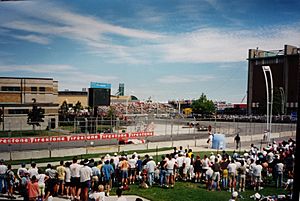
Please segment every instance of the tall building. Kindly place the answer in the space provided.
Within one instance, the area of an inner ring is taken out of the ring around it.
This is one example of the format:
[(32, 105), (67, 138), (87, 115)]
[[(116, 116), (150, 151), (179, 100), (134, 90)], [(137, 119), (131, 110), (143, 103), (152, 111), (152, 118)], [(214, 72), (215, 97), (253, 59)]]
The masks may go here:
[(273, 80), (274, 95), (273, 102), (277, 108), (277, 110), (280, 110), (280, 114), (291, 114), (291, 112), (297, 111), (298, 103), (298, 85), (300, 61), (300, 48), (294, 46), (286, 45), (285, 44), (284, 49), (278, 50), (271, 50), (267, 51), (256, 49), (250, 49), (248, 55), (248, 83), (247, 100), (248, 114), (266, 114), (266, 87), (264, 75), (262, 68), (262, 66), (270, 66), (272, 74)]
[(1, 124), (1, 130), (25, 130), (32, 129), (32, 126), (27, 124), (27, 116), (33, 105), (33, 99), (37, 100), (36, 101), (36, 105), (42, 108), (44, 112), (44, 122), (40, 123), (41, 125), (41, 129), (45, 129), (48, 125), (53, 128), (57, 127), (58, 121), (58, 82), (53, 80), (52, 78), (42, 78), (10, 77), (0, 77), (0, 107), (3, 112), (4, 120)]

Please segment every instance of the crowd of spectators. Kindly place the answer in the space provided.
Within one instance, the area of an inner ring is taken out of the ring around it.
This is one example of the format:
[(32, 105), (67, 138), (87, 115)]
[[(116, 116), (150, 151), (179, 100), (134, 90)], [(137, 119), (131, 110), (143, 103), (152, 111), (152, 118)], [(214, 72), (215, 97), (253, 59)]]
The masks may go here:
[[(72, 162), (60, 161), (60, 166), (54, 167), (50, 163), (45, 170), (40, 168), (33, 162), (29, 169), (25, 168), (25, 164), (22, 164), (15, 175), (10, 165), (6, 165), (2, 159), (0, 162), (0, 190), (8, 192), (9, 198), (13, 199), (16, 190), (23, 196), (24, 200), (50, 200), (54, 196), (63, 196), (68, 199), (75, 200), (105, 200), (105, 196), (109, 196), (112, 186), (122, 190), (129, 190), (131, 185), (138, 185), (142, 188), (149, 188), (156, 186), (167, 189), (174, 188), (176, 181), (180, 180), (184, 182), (205, 183), (205, 188), (209, 191), (228, 191), (235, 195), (248, 189), (259, 191), (267, 185), (285, 189), (290, 196), (293, 188), (294, 161), (295, 163), (294, 153), (296, 144), (294, 140), (290, 139), (279, 143), (274, 141), (264, 148), (260, 150), (252, 144), (249, 151), (240, 154), (236, 152), (230, 153), (223, 151), (217, 154), (213, 153), (201, 157), (199, 154), (194, 154), (191, 149), (175, 148), (172, 153), (161, 156), (161, 160), (155, 161), (152, 156), (146, 155), (142, 158), (136, 153), (129, 155), (123, 154), (119, 156), (116, 152), (113, 156), (107, 155), (103, 156), (99, 161), (85, 159), (78, 162), (76, 157)], [(120, 196), (124, 201), (124, 197)]]
[(126, 103), (111, 103), (110, 107), (106, 106), (102, 106), (98, 107), (98, 114), (99, 114), (103, 116), (107, 115), (109, 113), (109, 109), (114, 111), (116, 116), (121, 117), (122, 117), (126, 114), (166, 114), (172, 112), (170, 111), (174, 111), (173, 107), (169, 104), (165, 103), (161, 103), (155, 102), (157, 103), (151, 102), (130, 102)]
[[(221, 121), (238, 122), (258, 122), (262, 123), (266, 122), (267, 118), (267, 116), (265, 115), (235, 115), (221, 114), (217, 114), (217, 116), (216, 117), (212, 116), (210, 118), (214, 119), (215, 117), (217, 121)], [(297, 121), (290, 116), (292, 115), (273, 115), (272, 118), (272, 122), (279, 123), (294, 123)]]

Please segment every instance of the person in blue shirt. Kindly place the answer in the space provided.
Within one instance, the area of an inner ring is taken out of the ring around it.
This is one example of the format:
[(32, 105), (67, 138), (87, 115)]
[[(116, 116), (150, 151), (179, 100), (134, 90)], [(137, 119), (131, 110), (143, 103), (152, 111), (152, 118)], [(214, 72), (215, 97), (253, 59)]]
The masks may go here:
[(106, 160), (104, 165), (102, 166), (102, 170), (104, 182), (107, 193), (108, 197), (109, 196), (110, 186), (109, 184), (111, 183), (111, 175), (113, 174), (114, 170), (113, 166), (109, 163), (109, 160)]

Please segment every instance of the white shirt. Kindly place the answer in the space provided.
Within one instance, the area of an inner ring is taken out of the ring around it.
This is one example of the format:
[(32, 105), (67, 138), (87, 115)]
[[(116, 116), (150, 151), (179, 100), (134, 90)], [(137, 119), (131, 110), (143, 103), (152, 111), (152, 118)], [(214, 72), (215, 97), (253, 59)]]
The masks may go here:
[(234, 173), (235, 175), (237, 166), (235, 163), (231, 163), (227, 165), (229, 166), (227, 168), (229, 173)]
[(29, 172), (28, 171), (26, 168), (20, 167), (17, 172), (17, 174), (19, 177), (24, 176), (26, 176), (24, 175)]
[(80, 177), (79, 171), (80, 171), (81, 166), (80, 165), (76, 163), (72, 163), (70, 166), (71, 177)]
[(105, 192), (94, 192), (88, 196), (90, 197), (88, 198), (101, 201), (105, 201)]
[(216, 163), (215, 162), (215, 155), (211, 155), (209, 159), (212, 164)]
[(261, 176), (262, 166), (260, 165), (255, 165), (253, 168), (253, 175), (257, 177)]
[(70, 168), (66, 167), (65, 170), (65, 181), (67, 182), (71, 182), (71, 173)]
[(209, 165), (209, 159), (207, 158), (205, 159), (203, 159), (202, 162), (202, 169), (208, 169)]
[(115, 167), (118, 167), (119, 161), (119, 157), (115, 156), (114, 158), (113, 156)]
[(283, 173), (284, 166), (283, 163), (279, 162), (281, 163), (277, 163), (275, 166), (276, 171), (279, 173)]
[(8, 169), (6, 165), (2, 164), (4, 165), (0, 165), (0, 174), (6, 174), (7, 169)]
[(189, 157), (185, 157), (187, 158), (184, 158), (185, 167), (190, 167), (191, 163), (191, 159)]
[(151, 161), (148, 161), (146, 165), (146, 169), (148, 170), (148, 173), (154, 173), (154, 172), (156, 165), (154, 161), (153, 160), (149, 160)]
[(166, 163), (166, 169), (169, 170), (173, 170), (175, 165), (175, 160), (168, 160)]
[(136, 164), (137, 160), (133, 158), (132, 158), (128, 160), (128, 162), (130, 166), (130, 168), (135, 168), (136, 166)]
[(45, 179), (46, 175), (44, 174), (39, 174), (39, 176), (38, 174), (36, 178), (38, 179), (38, 183), (40, 184), (44, 184), (45, 183)]
[(205, 173), (208, 177), (212, 177), (213, 173), (213, 170), (210, 168), (208, 168)]
[(91, 179), (92, 175), (92, 171), (90, 167), (86, 166), (84, 166), (80, 169), (79, 174), (80, 172), (80, 182), (85, 182)]
[(241, 163), (237, 161), (235, 162), (236, 166), (237, 169), (241, 167)]
[(177, 161), (178, 167), (182, 167), (182, 166), (184, 162), (184, 157), (181, 156), (177, 158), (176, 161)]
[(37, 176), (38, 174), (38, 168), (36, 167), (34, 168), (30, 168), (28, 171), (30, 178), (32, 178), (32, 176)]

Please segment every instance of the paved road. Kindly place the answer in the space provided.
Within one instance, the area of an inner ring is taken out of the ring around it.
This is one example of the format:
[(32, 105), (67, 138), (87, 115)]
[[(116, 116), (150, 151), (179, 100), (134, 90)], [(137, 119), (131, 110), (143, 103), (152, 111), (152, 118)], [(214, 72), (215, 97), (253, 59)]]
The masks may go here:
[[(207, 138), (207, 131), (197, 131), (196, 129), (187, 127), (187, 121), (178, 121), (180, 120), (173, 121), (164, 120), (160, 121), (156, 121), (154, 130), (155, 136), (151, 137), (148, 137), (147, 141), (153, 142), (186, 140), (193, 139), (202, 139)], [(205, 121), (203, 122), (198, 122), (202, 125), (212, 125), (214, 132), (218, 133), (222, 133), (228, 136), (234, 136), (238, 131), (241, 136), (249, 135), (262, 134), (265, 129), (266, 123), (234, 122), (213, 122)], [(14, 151), (37, 150), (50, 150), (66, 148), (82, 147), (91, 146), (90, 141), (84, 141), (76, 142), (71, 142), (46, 143), (34, 144), (27, 144), (5, 145), (0, 145), (0, 151), (5, 152)], [(273, 124), (272, 130), (273, 132), (294, 131), (296, 130), (296, 124)], [(101, 140), (92, 142), (94, 146), (117, 145), (117, 140)], [(132, 127), (127, 129), (129, 130), (134, 128)]]

